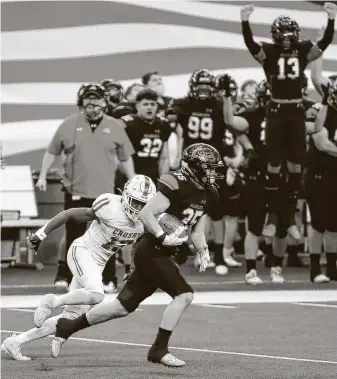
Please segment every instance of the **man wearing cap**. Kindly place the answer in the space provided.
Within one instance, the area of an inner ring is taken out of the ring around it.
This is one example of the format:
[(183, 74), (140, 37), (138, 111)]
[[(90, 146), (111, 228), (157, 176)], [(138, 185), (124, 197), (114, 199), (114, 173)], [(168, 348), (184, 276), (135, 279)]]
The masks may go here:
[[(135, 151), (123, 127), (114, 119), (104, 114), (106, 103), (104, 96), (104, 88), (97, 82), (81, 86), (77, 94), (77, 104), (80, 111), (66, 118), (61, 124), (55, 133), (44, 155), (37, 187), (41, 190), (46, 191), (46, 174), (55, 161), (56, 157), (62, 152), (65, 154), (63, 184), (65, 199), (65, 209), (81, 207), (91, 207), (93, 202), (100, 194), (109, 192), (114, 193), (115, 177), (117, 166), (124, 171), (127, 178), (131, 178), (134, 174), (132, 155)], [(86, 224), (71, 222), (66, 223), (66, 252), (74, 240), (79, 237), (85, 232)], [(71, 274), (66, 261), (60, 260), (55, 281), (66, 280), (69, 284), (71, 280)]]

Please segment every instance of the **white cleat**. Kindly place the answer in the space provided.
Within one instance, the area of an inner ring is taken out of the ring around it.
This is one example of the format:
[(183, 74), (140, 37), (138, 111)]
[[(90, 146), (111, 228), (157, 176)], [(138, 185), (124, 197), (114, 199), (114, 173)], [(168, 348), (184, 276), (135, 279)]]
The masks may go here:
[(105, 293), (109, 294), (113, 293), (117, 293), (118, 292), (118, 288), (115, 286), (113, 282), (109, 282), (108, 284), (103, 284), (103, 288)]
[(272, 283), (279, 284), (283, 284), (285, 280), (284, 279), (282, 272), (282, 268), (279, 266), (275, 267), (272, 267), (270, 271), (270, 278), (271, 276)]
[(215, 267), (215, 273), (218, 275), (224, 276), (228, 274), (228, 267), (224, 265), (219, 265)]
[(31, 360), (31, 358), (26, 356), (23, 356), (21, 352), (21, 348), (20, 344), (16, 341), (16, 334), (12, 334), (12, 335), (4, 340), (1, 346), (1, 349), (3, 352), (14, 360), (21, 361), (27, 361)]
[(242, 263), (237, 261), (231, 256), (227, 257), (225, 257), (224, 260), (228, 267), (236, 268), (241, 267), (242, 267)]
[(167, 353), (161, 360), (160, 363), (168, 367), (182, 367), (186, 365), (186, 364), (184, 361), (177, 358), (173, 355), (171, 353)]
[(51, 294), (46, 294), (34, 314), (34, 324), (37, 328), (41, 327), (44, 321), (50, 317), (54, 309), (54, 300), (56, 296), (57, 295)]
[(53, 358), (57, 358), (59, 356), (62, 349), (62, 347), (66, 341), (66, 339), (59, 337), (54, 337), (50, 346), (51, 353)]
[(262, 232), (262, 236), (265, 237), (271, 238), (275, 236), (276, 232), (276, 226), (273, 224), (269, 224), (264, 227)]
[(257, 274), (257, 272), (255, 269), (251, 269), (246, 275), (245, 273), (245, 280), (246, 284), (253, 285), (258, 285), (263, 284), (263, 282), (259, 277)]
[(326, 283), (330, 282), (330, 278), (323, 274), (320, 274), (316, 276), (315, 277), (313, 280), (314, 283)]

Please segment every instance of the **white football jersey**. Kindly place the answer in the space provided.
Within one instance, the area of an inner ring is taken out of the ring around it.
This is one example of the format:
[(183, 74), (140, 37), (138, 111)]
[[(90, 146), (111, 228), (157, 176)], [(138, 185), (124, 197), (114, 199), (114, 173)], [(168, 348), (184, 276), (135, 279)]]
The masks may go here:
[(143, 224), (138, 219), (135, 224), (131, 222), (122, 209), (121, 196), (109, 193), (106, 193), (99, 196), (94, 202), (92, 207), (98, 220), (94, 220), (84, 235), (76, 240), (75, 243), (84, 244), (92, 254), (94, 258), (99, 265), (105, 265), (108, 259), (120, 249), (125, 246), (134, 242), (144, 231)]

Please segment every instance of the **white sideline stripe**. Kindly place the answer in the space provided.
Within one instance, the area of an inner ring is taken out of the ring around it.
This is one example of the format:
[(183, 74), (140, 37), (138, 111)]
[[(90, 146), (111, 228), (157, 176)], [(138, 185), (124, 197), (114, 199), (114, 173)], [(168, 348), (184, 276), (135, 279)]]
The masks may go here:
[[(192, 285), (219, 285), (228, 286), (241, 284), (245, 284), (247, 283), (243, 280), (240, 280), (236, 281), (190, 281), (188, 282)], [(0, 288), (3, 289), (15, 289), (28, 288), (26, 289), (33, 288), (55, 288), (54, 284), (47, 283), (49, 284), (32, 284), (14, 285), (16, 284), (10, 285), (1, 285)], [(308, 280), (286, 280), (286, 284), (301, 284), (308, 283)], [(269, 282), (264, 282), (264, 284), (265, 284)]]
[[(214, 4), (191, 1), (186, 1), (182, 2), (178, 1), (155, 1), (125, 0), (115, 0), (115, 2), (125, 3), (143, 7), (166, 11), (171, 11), (176, 13), (208, 19), (224, 21), (241, 22), (240, 13), (241, 7), (247, 3), (242, 3), (242, 5), (222, 4)], [(296, 19), (296, 20), (302, 28), (319, 28), (327, 23), (327, 18), (326, 13), (323, 8), (320, 10), (314, 11), (290, 9), (285, 6), (284, 8), (268, 7), (260, 7), (256, 6), (254, 12), (251, 16), (250, 20), (252, 24), (271, 25), (275, 18), (282, 14), (286, 14)]]
[[(80, 57), (100, 56), (110, 54), (131, 53), (135, 52), (168, 50), (178, 48), (219, 48), (241, 50), (247, 51), (247, 58), (249, 54), (241, 33), (224, 32), (189, 26), (162, 24), (130, 23), (109, 24), (33, 30), (3, 32), (1, 37), (2, 47), (1, 61), (11, 61), (49, 59), (66, 59)], [(325, 59), (337, 61), (337, 45), (330, 45), (324, 53)], [(114, 40), (112, 44), (106, 43), (106, 35), (113, 35), (124, 36)], [(255, 36), (256, 41), (272, 42), (270, 38)], [(87, 44), (91, 40), (95, 40), (94, 44)]]
[(337, 305), (329, 304), (312, 303), (300, 302), (296, 302), (292, 304), (307, 306), (318, 307), (337, 308)]
[[(6, 308), (6, 311), (14, 311), (28, 313), (35, 313), (35, 310), (31, 309), (27, 309), (23, 308), (24, 309), (16, 308)], [(139, 308), (137, 308), (136, 311), (143, 311), (143, 309)]]
[[(186, 351), (216, 354), (235, 356), (242, 356), (246, 357), (259, 358), (281, 360), (300, 362), (316, 363), (327, 364), (337, 364), (337, 361), (322, 360), (305, 358), (300, 358), (259, 354), (246, 353), (220, 350), (203, 349), (184, 347), (178, 347), (170, 346), (170, 349)], [(138, 343), (132, 343), (119, 341), (115, 341), (96, 339), (76, 337), (71, 337), (68, 339), (77, 341), (90, 342), (90, 343), (94, 342), (98, 343), (118, 345), (138, 347), (151, 347), (151, 345)], [(1, 333), (22, 333), (21, 331), (7, 330), (0, 330)], [(54, 336), (47, 336), (50, 338), (54, 338)]]
[[(78, 83), (61, 82), (57, 83), (51, 82), (37, 82), (33, 83), (7, 83), (1, 85), (1, 98), (2, 104), (56, 104), (61, 105), (66, 104), (75, 105), (75, 100), (78, 89), (83, 83)], [(184, 73), (175, 75), (167, 75), (163, 76), (163, 80), (166, 90), (165, 95), (173, 97), (185, 96), (188, 90), (188, 83), (191, 73)], [(229, 67), (210, 71), (215, 75), (226, 72), (234, 77), (240, 87), (243, 82), (249, 78), (253, 78), (258, 81), (264, 79), (265, 75), (262, 67), (254, 67), (232, 68)], [(125, 88), (134, 83), (140, 83), (140, 78), (133, 78), (135, 79), (122, 80), (121, 83)], [(310, 78), (310, 71), (308, 68), (305, 72), (309, 80), (309, 90), (314, 88)], [(323, 71), (323, 76), (328, 76), (337, 73), (333, 71)], [(337, 72), (337, 62), (336, 64), (336, 70)], [(247, 55), (247, 60), (250, 58)]]
[(235, 306), (223, 305), (207, 304), (194, 304), (197, 306), (204, 307), (217, 308), (232, 309), (236, 309), (240, 307)]
[[(259, 304), (263, 303), (267, 304), (282, 303), (307, 302), (313, 303), (326, 302), (337, 302), (337, 292), (335, 288), (330, 290), (295, 290), (267, 291), (254, 290), (248, 291), (212, 291), (198, 292), (194, 293), (193, 304), (220, 304), (224, 305), (247, 304)], [(5, 308), (36, 308), (39, 304), (45, 295), (18, 295), (8, 296), (6, 295), (1, 297), (0, 307)], [(165, 293), (157, 292), (140, 304), (145, 305), (166, 305), (172, 301), (171, 297)], [(104, 301), (114, 299), (119, 295), (115, 294), (107, 294)]]

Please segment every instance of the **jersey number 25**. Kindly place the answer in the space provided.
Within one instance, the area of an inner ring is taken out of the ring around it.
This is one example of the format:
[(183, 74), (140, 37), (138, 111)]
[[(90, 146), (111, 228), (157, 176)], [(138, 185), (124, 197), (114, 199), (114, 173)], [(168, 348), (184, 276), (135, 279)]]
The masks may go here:
[(193, 139), (197, 139), (200, 138), (203, 140), (209, 140), (212, 138), (213, 132), (213, 122), (212, 118), (208, 117), (198, 118), (200, 117), (194, 116), (190, 116), (188, 122), (188, 134), (189, 138)]
[(200, 219), (204, 212), (201, 210), (197, 210), (192, 208), (188, 208), (183, 211), (183, 216), (182, 222), (184, 225), (188, 225), (188, 226), (196, 224), (199, 219)]

